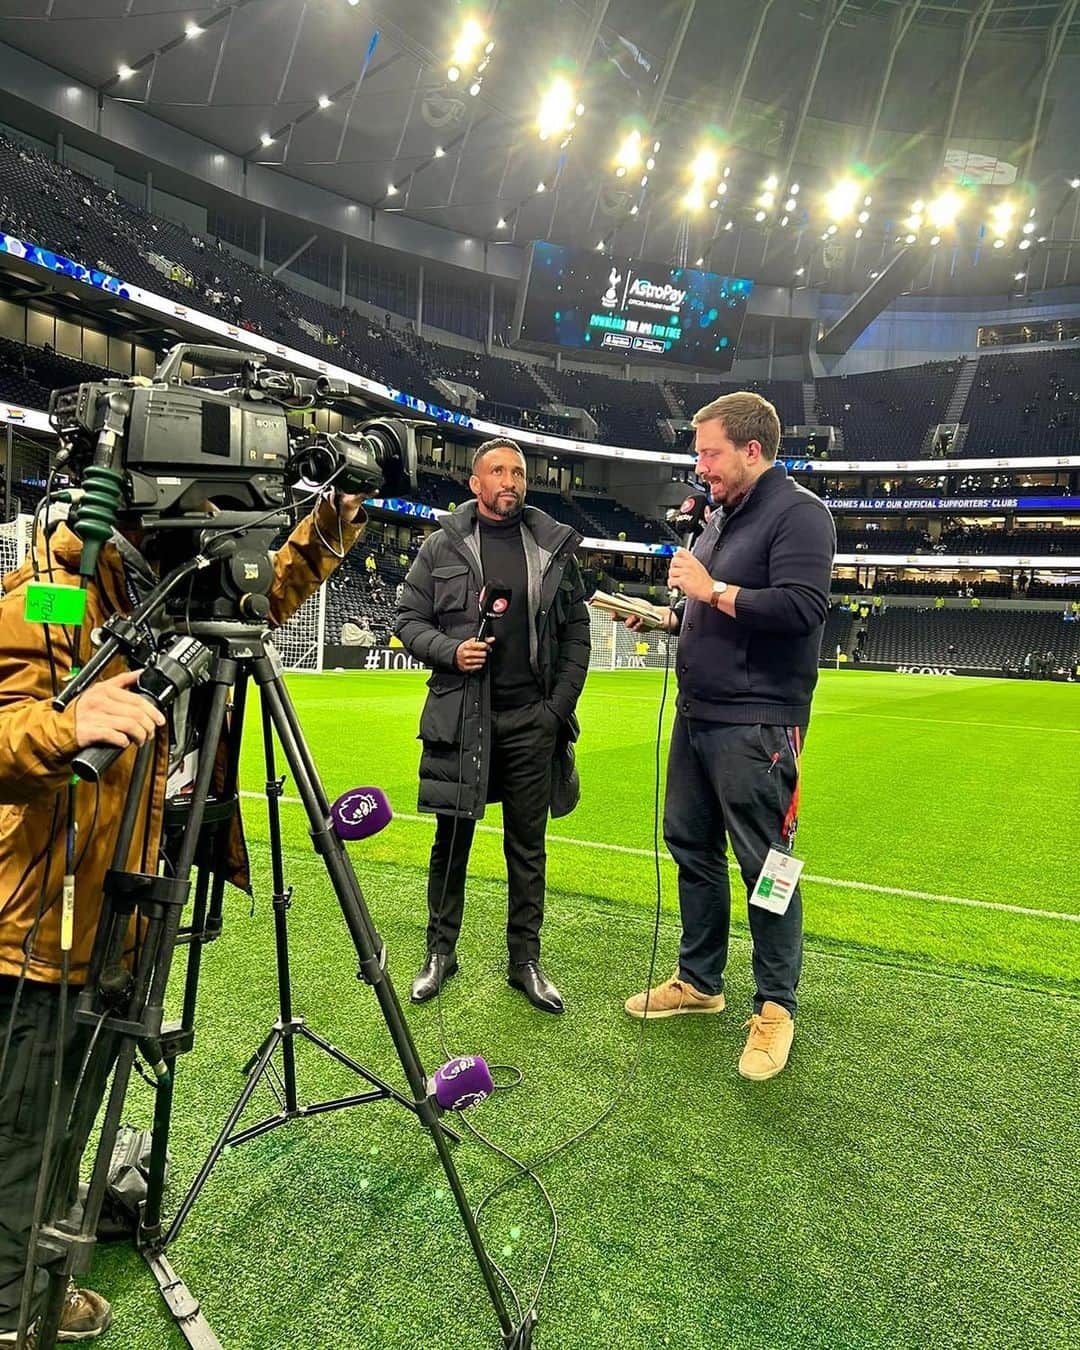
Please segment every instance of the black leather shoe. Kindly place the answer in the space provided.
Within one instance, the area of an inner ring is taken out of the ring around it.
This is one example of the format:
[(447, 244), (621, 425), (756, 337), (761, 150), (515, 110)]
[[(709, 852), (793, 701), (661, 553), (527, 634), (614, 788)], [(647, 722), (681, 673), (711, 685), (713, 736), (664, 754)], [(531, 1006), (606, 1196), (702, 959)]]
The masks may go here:
[(423, 1003), (435, 996), (444, 983), (460, 969), (454, 952), (444, 954), (431, 952), (427, 957), (423, 965), (412, 982), (410, 996), (412, 1003)]
[(523, 963), (511, 964), (508, 969), (508, 985), (522, 991), (533, 1006), (540, 1010), (560, 1015), (564, 1010), (564, 1003), (559, 991), (545, 975), (537, 960)]

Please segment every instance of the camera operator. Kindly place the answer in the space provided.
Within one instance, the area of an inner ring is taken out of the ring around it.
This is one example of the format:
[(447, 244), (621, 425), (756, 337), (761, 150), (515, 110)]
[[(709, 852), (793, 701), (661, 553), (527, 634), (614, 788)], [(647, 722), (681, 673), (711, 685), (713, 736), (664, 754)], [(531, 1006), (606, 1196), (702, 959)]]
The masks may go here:
[[(60, 1027), (61, 935), (60, 914), (70, 802), (74, 804), (75, 919), (70, 964), (71, 985), (80, 987), (85, 980), (135, 753), (121, 755), (95, 787), (82, 784), (69, 793), (73, 757), (95, 743), (129, 748), (154, 740), (154, 756), (125, 868), (156, 872), (173, 737), (162, 713), (131, 689), (137, 677), (119, 657), (61, 713), (52, 708), (51, 698), (74, 664), (70, 629), (24, 620), (25, 589), (36, 573), (29, 560), (4, 579), (0, 613), (0, 1041), (0, 1345), (15, 1343), (58, 1041), (63, 1055), (58, 1120), (66, 1120), (91, 1030), (73, 1020), (74, 998), (68, 999), (66, 1024)], [(365, 522), (360, 496), (343, 495), (321, 501), (274, 555), (268, 624), (279, 627), (318, 588), (360, 536)], [(99, 627), (115, 612), (129, 612), (156, 578), (136, 546), (138, 530), (115, 533), (102, 549), (96, 573), (88, 585), (83, 632)], [(70, 1287), (63, 1313), (59, 1341), (86, 1340), (100, 1335), (110, 1323), (110, 1306), (99, 1294)], [(82, 544), (72, 529), (62, 522), (39, 544), (37, 574), (76, 586)], [(239, 815), (231, 820), (230, 882), (247, 892), (251, 889)], [(39, 1315), (48, 1278), (39, 1269), (32, 1298), (32, 1317)], [(201, 748), (218, 756), (217, 773), (223, 772), (225, 746)], [(85, 1084), (100, 1104), (106, 1083)]]

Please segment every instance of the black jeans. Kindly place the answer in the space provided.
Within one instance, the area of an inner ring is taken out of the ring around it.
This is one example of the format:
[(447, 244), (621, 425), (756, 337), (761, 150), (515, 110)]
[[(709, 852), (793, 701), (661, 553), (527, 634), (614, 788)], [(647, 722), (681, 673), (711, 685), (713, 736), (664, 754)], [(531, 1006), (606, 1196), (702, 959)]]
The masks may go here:
[[(669, 750), (663, 836), (677, 865), (682, 930), (679, 975), (703, 993), (720, 993), (728, 952), (731, 901), (726, 842), (731, 843), (749, 897), (771, 845), (782, 848), (781, 831), (796, 782), (795, 764), (785, 727), (715, 723), (677, 716)], [(752, 963), (756, 986), (754, 1009), (758, 1012), (766, 999), (782, 1005), (794, 1016), (802, 956), (802, 899), (797, 887), (783, 916), (748, 905), (753, 948)]]
[[(492, 714), (492, 759), (490, 785), (503, 803), (504, 845), (508, 879), (507, 943), (511, 963), (538, 960), (544, 909), (546, 860), (545, 833), (550, 802), (552, 766), (557, 730), (556, 718), (541, 702)], [(463, 919), (466, 872), (475, 826), (475, 820), (438, 814), (428, 876), (428, 950), (445, 953), (454, 949)]]
[[(60, 1008), (59, 988), (51, 985), (26, 981), (12, 1020), (16, 979), (0, 976), (0, 1054), (10, 1023), (11, 1041), (0, 1089), (0, 1331), (14, 1330), (18, 1321), (38, 1177), (42, 1162), (53, 1077)], [(92, 1028), (74, 1022), (73, 1013), (80, 990), (69, 990), (67, 1016), (63, 1032), (63, 1065), (57, 1135), (62, 1135)], [(48, 1280), (44, 1270), (39, 1269), (36, 1279), (32, 1317), (37, 1317)], [(102, 1073), (94, 1084), (87, 1084), (96, 1111), (104, 1092), (108, 1074)], [(85, 1147), (89, 1124), (77, 1142), (80, 1150)], [(77, 1195), (67, 1197), (73, 1205)]]

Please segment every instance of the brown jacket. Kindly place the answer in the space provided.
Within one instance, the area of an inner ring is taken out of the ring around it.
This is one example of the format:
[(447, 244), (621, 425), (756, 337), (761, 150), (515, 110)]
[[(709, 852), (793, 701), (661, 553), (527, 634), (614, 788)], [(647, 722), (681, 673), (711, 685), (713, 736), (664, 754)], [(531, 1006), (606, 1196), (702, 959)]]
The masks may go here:
[[(60, 714), (51, 707), (52, 680), (47, 653), (50, 645), (60, 680), (71, 670), (70, 630), (24, 621), (25, 587), (34, 575), (29, 561), (4, 578), (0, 610), (0, 825), (0, 976), (20, 974), (27, 946), (31, 949), (28, 979), (56, 983), (60, 978), (59, 923), (71, 763), (76, 752), (75, 703)], [(112, 858), (135, 751), (130, 747), (105, 773), (98, 788), (81, 782), (75, 791), (76, 841), (75, 931), (71, 965), (73, 983), (84, 981), (100, 910), (103, 880)], [(269, 623), (282, 625), (336, 567), (339, 560), (322, 546), (314, 513), (301, 521), (275, 556)], [(168, 757), (167, 728), (157, 738), (149, 784), (127, 861), (130, 870), (157, 871)], [(88, 634), (115, 612), (131, 610), (119, 551), (108, 544), (102, 550), (96, 576), (88, 587), (81, 656), (87, 658)], [(44, 580), (51, 562), (55, 583), (77, 585), (81, 542), (64, 524), (39, 549), (39, 573)], [(238, 818), (234, 823), (230, 880), (247, 890), (247, 862)], [(339, 526), (332, 504), (319, 506), (318, 525), (323, 536), (337, 543)], [(364, 517), (340, 532), (346, 551), (361, 536)], [(100, 676), (109, 679), (128, 668), (119, 657)], [(31, 943), (32, 928), (44, 895), (44, 915)]]

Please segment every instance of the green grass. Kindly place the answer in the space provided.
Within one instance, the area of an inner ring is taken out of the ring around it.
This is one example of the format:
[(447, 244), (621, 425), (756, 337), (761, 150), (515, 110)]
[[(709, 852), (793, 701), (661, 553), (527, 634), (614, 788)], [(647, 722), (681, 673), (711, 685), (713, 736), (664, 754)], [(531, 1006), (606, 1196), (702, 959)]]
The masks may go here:
[[(653, 905), (652, 766), (660, 678), (649, 672), (591, 676), (582, 705), (582, 806), (551, 829), (545, 961), (569, 1001), (565, 1018), (542, 1018), (504, 985), (505, 874), (497, 832), (477, 833), (461, 952), (463, 969), (444, 999), (448, 1045), (521, 1066), (526, 1081), (473, 1114), (480, 1127), (511, 1150), (532, 1156), (589, 1122), (612, 1096), (624, 1095), (616, 1118), (544, 1172), (562, 1221), (562, 1238), (541, 1308), (537, 1350), (908, 1347), (1067, 1347), (1080, 1336), (1080, 1302), (1073, 1267), (1080, 1212), (1076, 1067), (1080, 1053), (1080, 922), (1080, 894), (1073, 855), (1079, 803), (1080, 691), (1072, 686), (825, 672), (807, 748), (800, 852), (807, 860), (807, 952), (797, 1041), (789, 1070), (770, 1085), (747, 1085), (734, 1072), (751, 993), (745, 921), (739, 915), (729, 974), (729, 1014), (649, 1025), (637, 1082), (623, 1086), (639, 1032), (620, 1004), (646, 977)], [(292, 1125), (226, 1155), (171, 1254), (228, 1349), (493, 1348), (499, 1340), (429, 1140), (400, 1109), (382, 1104)], [(331, 796), (359, 782), (382, 784), (398, 812), (393, 826), (352, 851), (402, 995), (422, 953), (428, 819), (415, 820), (416, 724), (424, 686), (411, 674), (294, 677), (291, 687)], [(266, 827), (258, 801), (245, 802), (259, 904), (231, 895), (224, 939), (207, 953), (197, 1048), (181, 1066), (174, 1140), (174, 1200), (197, 1167), (242, 1082), (238, 1071), (275, 1016)], [(372, 997), (355, 979), (353, 952), (297, 805), (283, 807), (297, 1005), (316, 1029), (397, 1083), (402, 1079)], [(99, 1252), (93, 1281), (114, 1299), (118, 1326), (107, 1343), (143, 1350), (182, 1344), (136, 1256), (119, 1247)], [(483, 1219), (489, 1243), (518, 1285), (531, 1291), (546, 1251), (545, 1211), (528, 1185), (500, 1198)], [(508, 1168), (469, 1140), (455, 1154), (474, 1200)], [(346, 1075), (304, 1051), (301, 1078), (308, 1100), (350, 1089)], [(665, 861), (659, 971), (671, 968), (678, 940), (673, 867)], [(444, 1059), (432, 1006), (406, 1011), (426, 1065)], [(243, 760), (245, 789), (259, 790), (264, 776), (254, 718)], [(139, 1088), (128, 1115), (146, 1119), (149, 1094)]]

